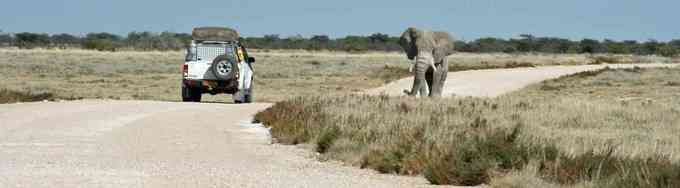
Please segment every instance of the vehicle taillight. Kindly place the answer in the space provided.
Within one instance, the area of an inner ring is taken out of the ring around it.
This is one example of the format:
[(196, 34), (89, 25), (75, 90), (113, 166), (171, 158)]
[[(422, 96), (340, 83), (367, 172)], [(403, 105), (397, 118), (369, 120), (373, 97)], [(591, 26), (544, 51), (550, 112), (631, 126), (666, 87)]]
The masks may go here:
[(182, 71), (183, 71), (183, 75), (184, 77), (188, 77), (188, 64), (183, 64)]

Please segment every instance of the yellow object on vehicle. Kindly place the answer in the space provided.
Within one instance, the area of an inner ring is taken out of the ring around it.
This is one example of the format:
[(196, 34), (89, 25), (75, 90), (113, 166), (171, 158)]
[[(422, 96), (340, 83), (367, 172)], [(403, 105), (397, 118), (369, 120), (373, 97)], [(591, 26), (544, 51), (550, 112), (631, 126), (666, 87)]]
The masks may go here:
[(237, 53), (238, 61), (240, 62), (245, 60), (244, 58), (244, 54), (242, 48), (240, 47), (237, 48)]

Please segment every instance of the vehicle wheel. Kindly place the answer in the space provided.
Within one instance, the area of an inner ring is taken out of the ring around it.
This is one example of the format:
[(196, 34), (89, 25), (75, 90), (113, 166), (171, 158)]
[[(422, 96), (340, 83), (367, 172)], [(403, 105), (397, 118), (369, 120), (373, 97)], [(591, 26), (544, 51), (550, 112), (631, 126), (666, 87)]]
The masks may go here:
[(214, 59), (210, 68), (213, 73), (215, 77), (221, 80), (227, 80), (235, 78), (238, 74), (238, 68), (237, 63), (234, 57), (232, 56), (224, 55), (220, 55)]
[(191, 89), (184, 86), (183, 85), (181, 89), (182, 101), (185, 102), (191, 102), (192, 100)]
[(201, 93), (200, 89), (182, 86), (182, 101), (185, 102), (200, 102), (201, 100)]
[(195, 102), (201, 102), (202, 95), (201, 90), (200, 88), (193, 88), (191, 89), (193, 94), (192, 101)]

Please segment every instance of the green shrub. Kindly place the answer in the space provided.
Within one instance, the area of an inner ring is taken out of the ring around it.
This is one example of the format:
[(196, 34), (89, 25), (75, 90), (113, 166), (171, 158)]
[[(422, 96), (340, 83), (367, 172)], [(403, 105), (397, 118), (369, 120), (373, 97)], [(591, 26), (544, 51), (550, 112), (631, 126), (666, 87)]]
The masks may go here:
[(325, 129), (321, 132), (321, 133), (316, 143), (316, 151), (320, 153), (324, 153), (331, 147), (333, 143), (340, 135), (341, 134), (337, 127), (330, 127)]

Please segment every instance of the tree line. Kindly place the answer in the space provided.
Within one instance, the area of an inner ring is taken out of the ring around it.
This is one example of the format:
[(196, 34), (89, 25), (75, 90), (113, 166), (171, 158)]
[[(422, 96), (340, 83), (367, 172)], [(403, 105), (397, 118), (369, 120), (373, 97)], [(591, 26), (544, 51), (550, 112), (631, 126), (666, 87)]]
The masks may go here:
[[(516, 38), (507, 39), (490, 37), (482, 38), (471, 41), (456, 41), (456, 49), (463, 52), (486, 53), (525, 53), (529, 52), (546, 53), (604, 53), (650, 55), (675, 56), (680, 54), (680, 40), (673, 40), (666, 42), (654, 40), (641, 41), (631, 40), (618, 41), (609, 39), (601, 40), (588, 39), (572, 40), (555, 37), (538, 37), (527, 34), (523, 34)], [(185, 48), (191, 40), (191, 35), (186, 33), (163, 32), (159, 33), (149, 32), (131, 32), (124, 36), (104, 32), (98, 33), (89, 33), (83, 36), (67, 34), (50, 34), (25, 32), (12, 34), (0, 32), (0, 47), (37, 48), (76, 48), (91, 49), (103, 51), (114, 51), (127, 49), (144, 51), (153, 50), (180, 50)], [(376, 33), (366, 36), (348, 36), (334, 39), (324, 35), (316, 35), (309, 37), (304, 37), (299, 35), (287, 37), (281, 37), (275, 34), (258, 37), (246, 37), (240, 39), (247, 47), (261, 49), (295, 49), (341, 51), (353, 52), (374, 51), (401, 51), (398, 37), (380, 33)]]
[(50, 35), (43, 33), (35, 33), (25, 32), (12, 34), (0, 32), (0, 47), (16, 47), (24, 49), (39, 48), (77, 48), (90, 49), (104, 51), (115, 51), (124, 49), (143, 50), (179, 50), (185, 48), (187, 44), (191, 41), (191, 35), (183, 33), (161, 32), (163, 33), (141, 32), (131, 32), (125, 37), (110, 33), (103, 32), (99, 33), (89, 33), (84, 36), (80, 36), (63, 33)]

